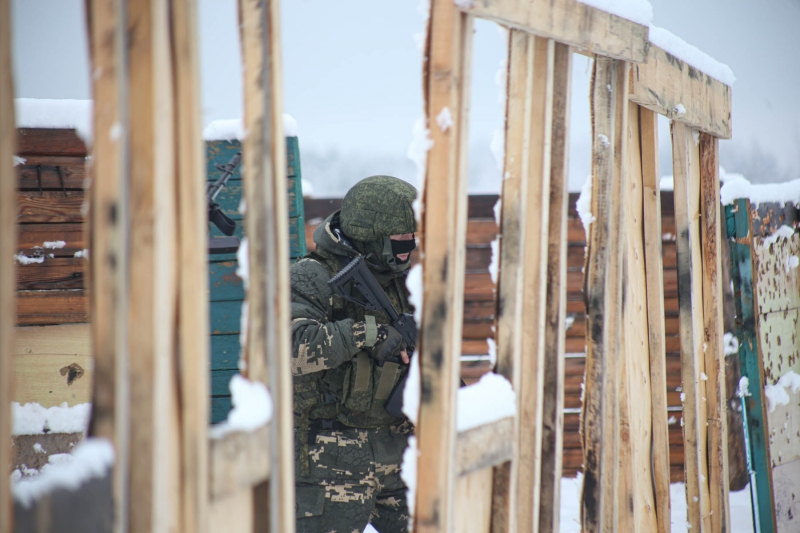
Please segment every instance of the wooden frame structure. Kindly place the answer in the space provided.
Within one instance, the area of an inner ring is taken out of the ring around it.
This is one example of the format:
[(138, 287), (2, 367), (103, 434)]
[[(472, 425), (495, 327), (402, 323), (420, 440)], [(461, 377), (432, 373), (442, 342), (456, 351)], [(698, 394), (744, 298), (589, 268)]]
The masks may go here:
[[(688, 521), (694, 531), (729, 531), (724, 355), (722, 345), (718, 139), (731, 136), (731, 89), (649, 42), (647, 28), (573, 0), (550, 2), (502, 0), (463, 3), (435, 0), (431, 9), (423, 81), (427, 118), (449, 109), (454, 119), (451, 129), (431, 127), (432, 141), (424, 190), (424, 298), (420, 352), (422, 394), (418, 432), (419, 450), (415, 531), (559, 531), (560, 441), (563, 428), (566, 188), (571, 54), (579, 51), (595, 58), (591, 95), (593, 133), (592, 214), (586, 263), (587, 351), (583, 412), (584, 474), (582, 521), (584, 531), (670, 531), (670, 517), (663, 287), (656, 113), (672, 117), (678, 238), (679, 284)], [(510, 427), (511, 443), (478, 435), (508, 435), (508, 418), (459, 434), (454, 425), (463, 297), (466, 164), (472, 21), (477, 16), (509, 27), (505, 160), (502, 200), (500, 269), (496, 312), (497, 372), (508, 378), (516, 392), (517, 412)], [(483, 442), (479, 460), (464, 466), (462, 449)]]
[[(593, 152), (591, 225), (586, 263), (587, 353), (583, 423), (585, 478), (581, 505), (584, 531), (669, 531), (669, 483), (656, 113), (671, 117), (675, 176), (688, 521), (694, 531), (729, 531), (724, 362), (721, 341), (721, 291), (718, 139), (731, 137), (731, 89), (648, 42), (648, 28), (573, 0), (484, 0), (473, 3), (433, 0), (430, 14), (424, 80), (425, 111), (430, 118), (449, 108), (453, 127), (432, 127), (424, 196), (424, 301), (419, 343), (422, 389), (418, 429), (419, 455), (415, 531), (558, 531), (563, 417), (568, 139), (571, 54), (577, 50), (595, 57), (592, 93)], [(112, 441), (117, 456), (112, 477), (114, 531), (294, 531), (294, 457), (289, 340), (288, 255), (286, 236), (279, 16), (277, 0), (239, 0), (245, 75), (245, 187), (251, 271), (248, 295), (247, 377), (268, 384), (276, 407), (272, 422), (256, 430), (210, 438), (207, 428), (207, 304), (205, 300), (205, 225), (199, 116), (196, 1), (192, 0), (88, 0), (95, 103), (91, 227), (92, 258), (91, 293), (92, 337), (96, 361), (92, 434)], [(465, 269), (466, 181), (472, 27), (475, 16), (509, 26), (508, 98), (497, 313), (498, 372), (508, 378), (516, 392), (516, 415), (458, 434), (455, 426)], [(9, 361), (13, 302), (12, 223), (11, 134), (0, 137), (0, 213), (0, 313), (1, 319), (0, 402), (10, 399)], [(0, 90), (0, 133), (14, 130), (12, 91)], [(9, 42), (0, 41), (0, 88), (11, 88)], [(0, 513), (0, 533), (14, 531), (9, 512)], [(8, 410), (0, 410), (0, 439), (8, 436)], [(0, 485), (0, 507), (9, 510), (11, 495)], [(7, 39), (8, 17), (0, 16), (0, 37)], [(8, 13), (8, 0), (0, 0), (0, 15)], [(37, 511), (50, 521), (49, 506)]]

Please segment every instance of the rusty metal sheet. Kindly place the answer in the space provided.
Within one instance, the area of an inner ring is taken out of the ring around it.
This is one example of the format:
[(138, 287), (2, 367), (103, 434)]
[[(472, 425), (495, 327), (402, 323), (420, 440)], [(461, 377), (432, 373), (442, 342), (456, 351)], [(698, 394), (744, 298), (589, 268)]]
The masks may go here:
[(762, 203), (755, 205), (751, 205), (750, 214), (754, 237), (767, 237), (782, 225), (787, 225), (796, 228), (800, 227), (800, 209), (792, 203), (781, 204), (779, 203)]
[(758, 309), (760, 314), (783, 310), (800, 308), (800, 258), (800, 233), (796, 232), (789, 238), (779, 237), (753, 238), (753, 246), (756, 257), (756, 294)]

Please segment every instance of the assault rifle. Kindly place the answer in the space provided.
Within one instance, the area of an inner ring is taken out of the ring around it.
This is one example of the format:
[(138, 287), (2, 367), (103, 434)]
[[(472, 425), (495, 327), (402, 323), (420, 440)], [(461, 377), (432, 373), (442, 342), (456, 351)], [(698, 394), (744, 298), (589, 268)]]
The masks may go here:
[(242, 153), (238, 151), (226, 165), (222, 165), (216, 164), (215, 167), (222, 172), (222, 176), (214, 182), (207, 185), (207, 200), (208, 220), (216, 226), (222, 233), (228, 237), (210, 239), (209, 246), (209, 252), (213, 254), (237, 252), (239, 244), (239, 239), (233, 235), (236, 228), (236, 222), (227, 216), (221, 209), (218, 203), (214, 202), (217, 196), (225, 186), (235, 171), (241, 160)]
[[(413, 353), (417, 342), (417, 328), (413, 316), (408, 313), (398, 313), (382, 288), (368, 267), (363, 256), (359, 255), (327, 282), (335, 294), (339, 295), (346, 300), (361, 306), (370, 311), (382, 311), (389, 317), (391, 325), (401, 334), (407, 346), (408, 353)], [(407, 378), (406, 371), (391, 392), (385, 404), (386, 411), (393, 416), (402, 417), (403, 392)], [(388, 361), (403, 364), (401, 358), (389, 358)], [(358, 296), (351, 295), (353, 288)]]

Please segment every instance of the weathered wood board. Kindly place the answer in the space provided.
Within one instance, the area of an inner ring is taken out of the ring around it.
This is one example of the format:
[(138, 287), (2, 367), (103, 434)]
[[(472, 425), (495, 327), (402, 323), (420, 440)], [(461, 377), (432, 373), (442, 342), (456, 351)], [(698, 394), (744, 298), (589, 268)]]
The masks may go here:
[(458, 478), (455, 482), (455, 525), (453, 530), (462, 533), (488, 533), (490, 529), (490, 524), (492, 504), (492, 468), (486, 468)]
[(773, 486), (775, 490), (775, 508), (777, 528), (777, 533), (791, 533), (800, 531), (800, 461), (795, 461), (778, 466), (773, 469)]
[(800, 232), (796, 231), (790, 238), (778, 237), (753, 237), (753, 250), (755, 254), (757, 282), (756, 287), (756, 294), (760, 313), (800, 308), (800, 267), (796, 263), (800, 258)]

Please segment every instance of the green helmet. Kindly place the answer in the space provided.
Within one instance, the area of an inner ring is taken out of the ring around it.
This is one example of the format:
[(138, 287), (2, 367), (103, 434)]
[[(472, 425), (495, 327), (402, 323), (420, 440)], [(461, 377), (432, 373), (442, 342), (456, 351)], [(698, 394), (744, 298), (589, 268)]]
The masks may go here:
[(361, 180), (348, 191), (343, 200), (339, 218), (341, 230), (351, 239), (358, 250), (365, 255), (372, 254), (381, 267), (395, 272), (407, 269), (409, 264), (397, 264), (391, 250), (390, 235), (415, 233), (416, 225), (412, 204), (418, 195), (416, 189), (408, 183), (395, 177), (385, 176), (373, 176)]

